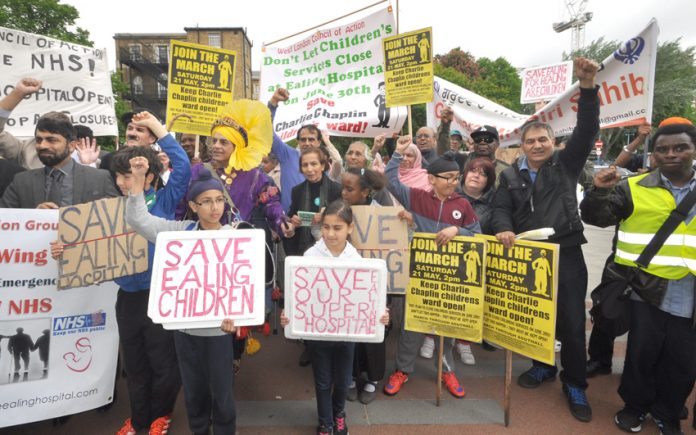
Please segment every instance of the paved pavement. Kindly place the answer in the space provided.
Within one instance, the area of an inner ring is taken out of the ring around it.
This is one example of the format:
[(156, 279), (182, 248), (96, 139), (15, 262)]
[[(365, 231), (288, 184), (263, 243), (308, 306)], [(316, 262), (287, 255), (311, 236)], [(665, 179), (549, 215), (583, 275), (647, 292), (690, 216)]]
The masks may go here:
[[(463, 400), (452, 398), (444, 389), (441, 407), (435, 407), (435, 371), (432, 361), (419, 359), (416, 371), (397, 397), (388, 397), (380, 393), (375, 401), (367, 406), (352, 402), (347, 407), (348, 422), (352, 435), (373, 434), (602, 434), (622, 433), (613, 424), (613, 416), (622, 404), (616, 392), (625, 349), (625, 335), (617, 340), (613, 374), (592, 379), (587, 393), (595, 415), (591, 423), (580, 423), (570, 415), (559, 381), (546, 383), (536, 390), (525, 390), (516, 385), (515, 378), (529, 367), (529, 362), (521, 357), (514, 356), (510, 427), (505, 428), (503, 422), (504, 351), (488, 352), (475, 345), (476, 366), (466, 366), (457, 361), (456, 372), (468, 393)], [(258, 354), (244, 358), (236, 387), (239, 434), (313, 434), (316, 416), (311, 369), (297, 366), (301, 347), (279, 335), (259, 338), (263, 347)], [(53, 428), (50, 422), (41, 422), (0, 430), (3, 435), (46, 434), (54, 435), (91, 434), (114, 434), (128, 414), (126, 383), (121, 379), (118, 384), (118, 399), (110, 411), (102, 413), (91, 411), (75, 415), (61, 427)], [(589, 227), (585, 232), (589, 242), (583, 249), (590, 274), (589, 285), (590, 290), (599, 282), (602, 266), (609, 251), (613, 230)], [(183, 399), (180, 395), (168, 435), (188, 434)], [(398, 330), (394, 329), (387, 339), (387, 371), (392, 372)], [(655, 434), (659, 431), (652, 422), (646, 422), (643, 433)], [(690, 433), (690, 425), (683, 424), (685, 432)], [(592, 325), (587, 321), (588, 334)]]

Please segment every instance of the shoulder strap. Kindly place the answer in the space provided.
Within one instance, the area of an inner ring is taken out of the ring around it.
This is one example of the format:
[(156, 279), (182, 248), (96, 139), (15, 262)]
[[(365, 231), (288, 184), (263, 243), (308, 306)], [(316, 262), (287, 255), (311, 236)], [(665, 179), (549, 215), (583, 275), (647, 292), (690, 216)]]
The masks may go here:
[(670, 235), (671, 235), (681, 222), (685, 220), (689, 212), (696, 202), (696, 189), (692, 189), (682, 200), (671, 213), (655, 234), (649, 243), (642, 252), (635, 263), (641, 267), (646, 268)]

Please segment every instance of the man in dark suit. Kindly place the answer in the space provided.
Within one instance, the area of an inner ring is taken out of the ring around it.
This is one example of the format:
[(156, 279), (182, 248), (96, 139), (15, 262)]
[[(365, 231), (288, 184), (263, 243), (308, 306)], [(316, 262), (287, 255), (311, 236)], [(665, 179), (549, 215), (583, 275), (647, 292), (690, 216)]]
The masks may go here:
[(57, 112), (49, 112), (38, 120), (35, 132), (35, 146), (38, 157), (45, 167), (18, 173), (0, 198), (0, 208), (31, 208), (54, 209), (64, 206), (88, 202), (107, 197), (117, 197), (118, 193), (108, 172), (77, 164), (71, 157), (77, 142), (75, 129), (68, 115)]

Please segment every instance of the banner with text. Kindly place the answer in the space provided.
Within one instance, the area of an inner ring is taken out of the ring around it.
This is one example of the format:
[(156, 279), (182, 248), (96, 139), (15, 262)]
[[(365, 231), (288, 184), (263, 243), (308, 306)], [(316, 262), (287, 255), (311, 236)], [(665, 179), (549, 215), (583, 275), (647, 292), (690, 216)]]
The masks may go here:
[(486, 242), (478, 238), (458, 236), (442, 247), (435, 242), (435, 235), (430, 233), (416, 233), (411, 241), (410, 260), (410, 282), (406, 293), (405, 316), (405, 330), (457, 338), (469, 341), (481, 342), (482, 338), (486, 255)]
[(171, 60), (169, 66), (167, 106), (167, 126), (176, 114), (189, 114), (193, 119), (179, 118), (173, 123), (171, 130), (177, 132), (196, 134), (206, 136), (210, 135), (211, 127), (217, 116), (219, 108), (233, 102), (235, 63), (237, 56), (236, 52), (229, 50), (174, 40), (171, 40)]
[(555, 338), (559, 248), (556, 244), (517, 240), (513, 248), (507, 249), (493, 236), (476, 236), (487, 239), (488, 245), (486, 264), (486, 284), (483, 338), (521, 355), (552, 365), (555, 359)]
[(384, 326), (378, 321), (386, 309), (387, 268), (384, 259), (345, 259), (318, 257), (296, 257), (290, 256), (285, 259), (285, 313), (290, 322), (285, 328), (285, 337), (293, 339), (369, 342), (382, 342), (384, 338)]
[(432, 27), (423, 29), (406, 33), (383, 39), (384, 55), (385, 60), (386, 106), (390, 107), (410, 105), (433, 102), (433, 70), (432, 47)]
[(160, 323), (167, 329), (219, 327), (223, 319), (232, 319), (237, 326), (259, 325), (264, 322), (265, 298), (265, 232), (258, 229), (239, 230), (162, 232), (158, 234), (153, 266), (148, 312), (148, 316), (156, 323)]
[(59, 262), (58, 288), (62, 290), (90, 285), (112, 280), (116, 278), (146, 271), (148, 267), (148, 244), (146, 239), (134, 232), (126, 223), (126, 197), (116, 197), (61, 208), (58, 229), (58, 241), (64, 245), (64, 252)]
[[(653, 19), (639, 35), (625, 42), (601, 64), (595, 80), (599, 87), (600, 109), (600, 128), (608, 128), (635, 125), (651, 121), (654, 86), (654, 77), (658, 30), (657, 22)], [(451, 127), (467, 134), (482, 125), (492, 125), (498, 129), (501, 147), (519, 144), (520, 138), (520, 127), (526, 122), (532, 119), (550, 124), (557, 136), (570, 135), (576, 123), (577, 104), (580, 96), (579, 86), (577, 82), (534, 114), (530, 116), (516, 113), (485, 98), (436, 76), (434, 102), (427, 105), (426, 109), (428, 125), (439, 125), (442, 107), (451, 106), (454, 112), (454, 119)]]
[(49, 243), (57, 238), (58, 212), (53, 210), (0, 209), (0, 333), (0, 407), (2, 415), (0, 428), (74, 414), (102, 406), (112, 401), (118, 348), (118, 332), (114, 309), (118, 287), (112, 283), (76, 289), (69, 292), (58, 291), (56, 286), (58, 266), (50, 256)]
[(549, 65), (526, 68), (522, 73), (522, 88), (520, 100), (522, 104), (533, 103), (541, 101), (547, 101), (561, 94), (571, 85), (573, 76), (573, 61), (565, 62)]
[(400, 130), (406, 118), (406, 110), (402, 107), (390, 108), (386, 107), (383, 54), (381, 40), (395, 32), (394, 17), (386, 8), (349, 24), (319, 30), (284, 47), (266, 46), (263, 50), (260, 101), (269, 101), (276, 88), (282, 87), (290, 92), (289, 100), (280, 104), (274, 119), (274, 131), (285, 141), (295, 138), (298, 129), (305, 124), (314, 124), (336, 136), (371, 137)]
[(33, 137), (36, 123), (40, 116), (51, 111), (65, 112), (70, 116), (74, 124), (86, 125), (92, 129), (95, 136), (118, 136), (118, 129), (109, 69), (105, 49), (97, 49), (0, 26), (0, 99), (11, 93), (18, 82), (23, 78), (30, 77), (43, 81), (42, 89), (22, 101), (12, 112), (6, 124), (6, 130), (17, 137)]
[(407, 224), (398, 217), (399, 211), (404, 210), (400, 207), (352, 206), (355, 229), (351, 237), (351, 242), (364, 258), (380, 258), (385, 260), (388, 272), (388, 293), (395, 294), (404, 294), (409, 278), (409, 268), (408, 255), (409, 245)]

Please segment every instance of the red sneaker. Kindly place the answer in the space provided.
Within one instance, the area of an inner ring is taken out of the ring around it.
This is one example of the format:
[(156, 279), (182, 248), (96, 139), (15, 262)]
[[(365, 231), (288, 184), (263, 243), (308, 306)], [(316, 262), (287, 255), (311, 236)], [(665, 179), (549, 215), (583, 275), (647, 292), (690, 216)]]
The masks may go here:
[(396, 370), (389, 378), (387, 382), (384, 387), (384, 393), (388, 395), (396, 395), (400, 390), (403, 384), (408, 381), (408, 375), (400, 370)]
[(149, 431), (149, 435), (163, 435), (167, 434), (171, 419), (169, 416), (163, 416), (158, 418), (152, 422)]
[(136, 435), (137, 431), (133, 428), (130, 417), (124, 423), (123, 427), (120, 428), (116, 433), (116, 435)]
[(462, 398), (466, 395), (464, 388), (460, 384), (456, 377), (456, 375), (452, 372), (446, 372), (442, 374), (442, 381), (446, 386), (452, 395), (457, 398)]

